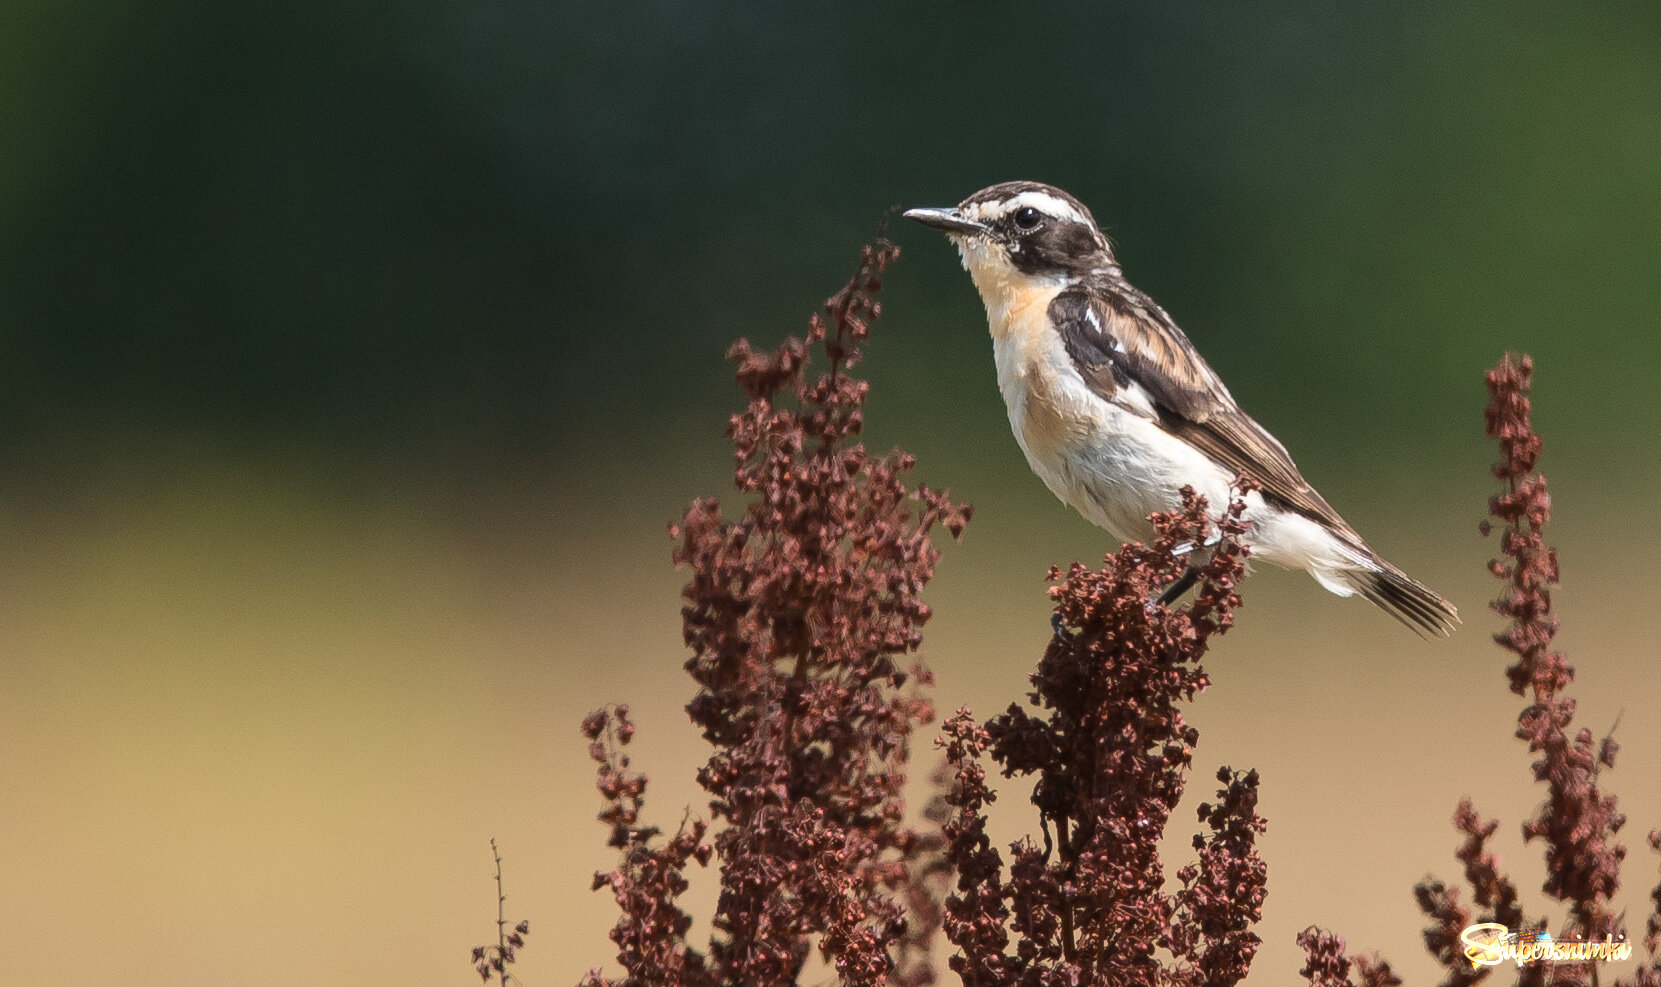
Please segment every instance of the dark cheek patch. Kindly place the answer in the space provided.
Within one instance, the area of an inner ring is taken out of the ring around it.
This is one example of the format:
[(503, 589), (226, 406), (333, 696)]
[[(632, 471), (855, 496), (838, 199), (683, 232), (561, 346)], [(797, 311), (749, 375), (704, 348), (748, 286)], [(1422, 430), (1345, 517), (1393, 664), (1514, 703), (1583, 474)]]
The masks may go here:
[(1058, 265), (1067, 265), (1074, 262), (1083, 261), (1080, 269), (1088, 269), (1097, 263), (1097, 244), (1090, 231), (1080, 225), (1074, 224), (1057, 231), (1056, 261)]
[(1083, 273), (1095, 269), (1102, 261), (1097, 243), (1091, 231), (1080, 225), (1071, 223), (1060, 227), (1049, 226), (1025, 237), (1013, 235), (1012, 231), (1003, 231), (1008, 239), (1012, 259), (1018, 269), (1026, 273), (1037, 273), (1064, 270)]

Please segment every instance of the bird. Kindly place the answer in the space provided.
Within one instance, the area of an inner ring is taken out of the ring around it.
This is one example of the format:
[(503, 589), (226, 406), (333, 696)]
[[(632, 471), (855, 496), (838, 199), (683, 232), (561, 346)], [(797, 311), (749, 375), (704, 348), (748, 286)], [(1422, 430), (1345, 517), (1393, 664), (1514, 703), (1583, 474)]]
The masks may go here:
[(1381, 557), (1301, 474), (1283, 445), (1245, 411), (1165, 309), (1125, 279), (1112, 243), (1080, 200), (1048, 184), (1020, 181), (991, 185), (952, 207), (909, 208), (902, 215), (947, 234), (985, 304), (999, 385), (1015, 437), (1031, 468), (1060, 500), (1120, 540), (1152, 541), (1150, 514), (1180, 506), (1182, 488), (1188, 485), (1214, 505), (1228, 503), (1238, 477), (1249, 476), (1261, 489), (1245, 494), (1246, 543), (1253, 559), (1307, 573), (1337, 596), (1361, 595), (1422, 636), (1448, 635), (1460, 618), (1452, 603)]

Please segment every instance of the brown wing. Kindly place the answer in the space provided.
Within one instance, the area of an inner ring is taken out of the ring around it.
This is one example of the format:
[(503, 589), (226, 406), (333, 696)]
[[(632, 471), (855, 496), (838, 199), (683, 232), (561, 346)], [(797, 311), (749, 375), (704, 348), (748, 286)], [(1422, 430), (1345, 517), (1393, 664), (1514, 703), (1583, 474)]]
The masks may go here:
[(1282, 445), (1238, 406), (1227, 389), (1163, 309), (1122, 280), (1061, 293), (1050, 305), (1051, 317), (1083, 379), (1105, 399), (1142, 411), (1173, 435), (1191, 444), (1225, 467), (1250, 476), (1262, 485), (1264, 496), (1334, 528), (1361, 545), (1359, 536), (1303, 477)]

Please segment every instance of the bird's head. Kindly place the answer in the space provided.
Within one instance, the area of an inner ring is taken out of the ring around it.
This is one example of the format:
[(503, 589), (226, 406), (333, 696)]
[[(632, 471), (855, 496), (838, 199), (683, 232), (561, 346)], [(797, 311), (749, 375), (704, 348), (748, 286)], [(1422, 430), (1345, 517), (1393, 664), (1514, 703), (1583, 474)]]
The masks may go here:
[(991, 297), (1016, 286), (1035, 282), (1070, 283), (1093, 272), (1117, 269), (1110, 243), (1084, 205), (1061, 189), (1035, 182), (1009, 182), (988, 187), (966, 198), (957, 207), (908, 209), (903, 215), (946, 233), (959, 248), (963, 262), (983, 296)]

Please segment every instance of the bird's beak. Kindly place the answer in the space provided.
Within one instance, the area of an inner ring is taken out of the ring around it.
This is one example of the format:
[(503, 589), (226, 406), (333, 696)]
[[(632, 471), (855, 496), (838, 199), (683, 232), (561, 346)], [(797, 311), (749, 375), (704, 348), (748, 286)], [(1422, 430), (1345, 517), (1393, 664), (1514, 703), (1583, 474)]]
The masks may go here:
[(990, 231), (983, 223), (965, 218), (957, 208), (914, 208), (904, 212), (903, 216), (949, 234), (983, 234)]

